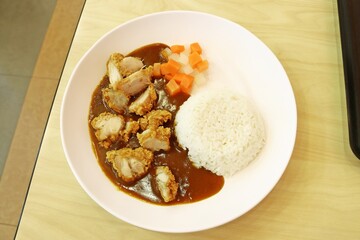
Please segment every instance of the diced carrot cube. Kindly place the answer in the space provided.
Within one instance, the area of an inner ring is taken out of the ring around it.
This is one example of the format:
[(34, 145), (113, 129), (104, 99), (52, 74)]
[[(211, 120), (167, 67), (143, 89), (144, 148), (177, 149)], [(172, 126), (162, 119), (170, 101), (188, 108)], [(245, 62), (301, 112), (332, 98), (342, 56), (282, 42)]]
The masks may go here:
[(175, 75), (180, 69), (181, 68), (181, 64), (178, 62), (172, 59), (171, 59), (167, 62), (167, 66), (169, 73), (171, 73)]
[(161, 75), (165, 75), (169, 73), (167, 66), (167, 63), (162, 63), (160, 66)]
[(184, 51), (185, 50), (185, 46), (183, 45), (174, 45), (170, 47), (170, 48), (173, 53), (180, 53)]
[(197, 52), (192, 52), (189, 56), (189, 62), (191, 67), (194, 68), (195, 68), (196, 65), (202, 61), (202, 59), (199, 53)]
[(173, 80), (171, 80), (167, 83), (165, 87), (166, 89), (166, 90), (170, 96), (173, 96), (179, 93), (181, 90), (180, 86), (176, 83), (176, 81), (172, 79)]
[(193, 78), (185, 78), (181, 81), (180, 86), (181, 91), (185, 93), (190, 94), (194, 79), (194, 77), (190, 76)]
[(200, 54), (202, 53), (202, 49), (199, 43), (197, 42), (195, 42), (191, 44), (190, 45), (191, 54), (192, 52), (196, 52)]
[(161, 70), (161, 74), (164, 75), (170, 74), (174, 75), (180, 70), (181, 66), (181, 64), (172, 59), (171, 59), (166, 63), (161, 64), (160, 68)]
[[(175, 74), (173, 78), (176, 82), (180, 84), (181, 82), (185, 80), (185, 81), (192, 80), (190, 81), (194, 80), (194, 77), (190, 75), (183, 73), (179, 73)], [(188, 79), (189, 78), (191, 79)]]
[(164, 77), (166, 80), (171, 81), (169, 80), (173, 79), (174, 75), (171, 73), (167, 73), (169, 74), (165, 74)]
[(204, 60), (202, 61), (197, 64), (196, 65), (196, 69), (200, 72), (202, 72), (206, 70), (207, 68), (208, 70), (208, 64), (209, 64), (207, 60)]

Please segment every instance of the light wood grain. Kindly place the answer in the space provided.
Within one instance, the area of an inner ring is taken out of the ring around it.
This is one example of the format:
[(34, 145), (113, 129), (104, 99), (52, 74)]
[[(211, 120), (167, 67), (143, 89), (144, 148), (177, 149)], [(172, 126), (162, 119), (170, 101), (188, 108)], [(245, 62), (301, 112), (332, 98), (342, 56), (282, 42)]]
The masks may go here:
[[(87, 0), (60, 83), (47, 127), (20, 225), (16, 239), (195, 239), (360, 239), (360, 161), (356, 159), (349, 148), (347, 126), (345, 95), (336, 0), (306, 0), (302, 1), (284, 0), (258, 0), (164, 1), (126, 0), (122, 1), (110, 0), (103, 1)], [(68, 166), (62, 149), (59, 128), (60, 106), (65, 87), (72, 71), (83, 54), (104, 34), (116, 26), (135, 17), (154, 12), (175, 9), (194, 10), (207, 12), (227, 18), (247, 28), (269, 46), (284, 66), (293, 87), (298, 107), (298, 128), (295, 148), (288, 167), (279, 182), (268, 196), (253, 209), (241, 217), (227, 224), (210, 230), (188, 234), (167, 234), (149, 231), (138, 228), (117, 219), (98, 206), (80, 187)]]
[[(36, 11), (39, 13), (44, 11), (46, 5), (51, 6), (56, 2), (55, 9), (49, 9), (52, 13), (50, 22), (43, 42), (37, 60), (31, 79), (28, 86), (19, 117), (16, 124), (16, 129), (13, 136), (6, 160), (6, 164), (1, 175), (0, 184), (0, 240), (7, 240), (14, 239), (17, 225), (19, 221), (25, 199), (34, 167), (52, 103), (61, 74), (66, 59), (67, 53), (72, 41), (84, 2), (84, 0), (61, 0), (59, 1), (26, 1), (27, 9), (20, 8), (21, 19), (28, 19), (35, 14), (33, 7), (40, 8)], [(14, 5), (14, 9), (23, 4), (16, 4), (15, 6), (13, 1), (1, 1), (1, 9), (6, 2), (10, 5)], [(24, 39), (17, 39), (32, 47), (31, 42), (24, 42)], [(16, 28), (13, 32), (18, 36), (21, 32)], [(9, 60), (9, 64), (16, 65), (13, 60)], [(27, 26), (37, 26), (32, 18), (33, 23)], [(18, 48), (20, 53), (20, 49), (24, 54), (24, 48)], [(24, 65), (17, 65), (18, 68)], [(4, 119), (2, 123), (7, 122)], [(15, 93), (13, 97), (17, 96)]]

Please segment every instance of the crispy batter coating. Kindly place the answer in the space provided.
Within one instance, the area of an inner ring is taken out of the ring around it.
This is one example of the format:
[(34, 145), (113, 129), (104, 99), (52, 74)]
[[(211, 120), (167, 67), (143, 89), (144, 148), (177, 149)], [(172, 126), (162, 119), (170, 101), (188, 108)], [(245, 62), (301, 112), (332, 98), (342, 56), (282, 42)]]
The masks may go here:
[(134, 113), (141, 116), (147, 113), (152, 110), (153, 106), (156, 104), (157, 96), (155, 88), (153, 85), (154, 84), (150, 84), (148, 88), (133, 102), (131, 104), (129, 107), (129, 111), (132, 113)]
[(111, 54), (106, 64), (107, 68), (107, 75), (109, 76), (109, 80), (111, 85), (114, 86), (120, 81), (123, 79), (122, 75), (120, 71), (120, 64), (121, 60), (125, 57), (122, 54), (118, 53), (115, 53)]
[(149, 128), (156, 128), (161, 125), (162, 125), (172, 118), (172, 114), (168, 111), (164, 110), (153, 110), (145, 115), (143, 118), (139, 119), (140, 128), (143, 130), (145, 130)]
[(119, 150), (114, 150), (106, 152), (106, 159), (111, 163), (113, 168), (117, 173), (118, 177), (120, 177), (123, 181), (127, 183), (131, 183), (135, 181), (140, 179), (148, 173), (149, 169), (154, 158), (154, 156), (152, 152), (146, 149), (140, 147), (135, 149), (127, 148), (123, 148)]
[(114, 114), (107, 112), (103, 112), (98, 116), (94, 118), (91, 122), (91, 126), (94, 128), (96, 137), (99, 142), (99, 144), (105, 148), (107, 148), (114, 142), (118, 139), (120, 135), (120, 131), (124, 128), (125, 124), (125, 122), (122, 116)]
[(144, 131), (141, 133), (137, 133), (137, 137), (141, 146), (152, 151), (158, 151), (163, 150), (168, 151), (170, 148), (170, 140), (171, 132), (170, 128), (165, 128), (161, 126), (157, 128), (149, 128)]
[(109, 108), (121, 114), (122, 114), (127, 111), (129, 100), (129, 96), (128, 96), (123, 92), (119, 90), (115, 90), (112, 88), (105, 88), (103, 89), (102, 90), (102, 94), (103, 100)]
[[(110, 82), (109, 86), (102, 89), (102, 97), (103, 101), (111, 111), (115, 111), (117, 114), (106, 112), (102, 113), (91, 121), (91, 125), (94, 129), (95, 133), (100, 145), (107, 149), (115, 142), (120, 143), (119, 140), (124, 141), (127, 146), (130, 146), (129, 141), (133, 141), (141, 146), (137, 148), (124, 147), (106, 152), (106, 160), (112, 167), (114, 172), (119, 179), (126, 184), (133, 184), (148, 174), (154, 160), (154, 152), (159, 151), (168, 151), (170, 148), (171, 129), (163, 126), (167, 122), (172, 119), (172, 113), (166, 110), (154, 110), (158, 96), (154, 85), (152, 82), (153, 66), (145, 67), (141, 59), (134, 57), (126, 57), (119, 53), (112, 53), (109, 58), (106, 65), (107, 69), (107, 73)], [(164, 202), (169, 202), (175, 200), (178, 189), (178, 185), (172, 172), (167, 166), (158, 166), (154, 168), (155, 176), (155, 186), (158, 190)], [(118, 146), (125, 146), (120, 144), (120, 145), (113, 144), (112, 149)], [(137, 140), (134, 138), (136, 133)]]
[(153, 67), (149, 65), (149, 67), (141, 69), (124, 78), (116, 84), (116, 88), (123, 91), (126, 95), (128, 95), (132, 96), (136, 95), (144, 90), (150, 85), (152, 78)]
[(169, 202), (175, 200), (177, 194), (178, 188), (178, 183), (177, 183), (173, 174), (169, 168), (168, 166), (157, 166), (155, 172), (156, 176), (155, 179), (157, 188), (159, 191), (162, 198), (165, 202)]
[(128, 142), (131, 135), (132, 134), (136, 134), (139, 129), (139, 125), (138, 121), (135, 121), (131, 119), (127, 121), (125, 127), (123, 131), (121, 131), (121, 136), (122, 134), (123, 141)]

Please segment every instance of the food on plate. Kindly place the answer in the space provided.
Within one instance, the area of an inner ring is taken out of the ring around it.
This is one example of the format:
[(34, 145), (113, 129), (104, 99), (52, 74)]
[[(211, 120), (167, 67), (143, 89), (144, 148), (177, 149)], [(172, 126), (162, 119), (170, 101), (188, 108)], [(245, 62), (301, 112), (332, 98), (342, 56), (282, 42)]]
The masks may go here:
[(176, 181), (174, 176), (168, 166), (157, 166), (155, 169), (155, 175), (156, 186), (161, 196), (165, 202), (169, 202), (175, 199), (177, 192), (178, 188), (178, 184)]
[(124, 142), (128, 142), (132, 134), (136, 134), (138, 131), (140, 127), (139, 124), (139, 122), (134, 120), (130, 118), (129, 118), (126, 123), (125, 128), (121, 131), (121, 135), (122, 137)]
[(144, 65), (141, 59), (139, 58), (128, 56), (130, 57), (125, 57), (121, 60), (119, 65), (120, 71), (123, 77), (126, 77), (137, 71), (141, 69)]
[(150, 84), (148, 88), (138, 97), (133, 101), (129, 107), (129, 109), (130, 113), (134, 113), (141, 116), (149, 112), (153, 107), (156, 103), (157, 97), (156, 91), (153, 85), (154, 84)]
[(114, 53), (112, 54), (111, 54), (107, 63), (107, 75), (109, 76), (109, 80), (112, 86), (116, 89), (117, 83), (118, 83), (124, 78), (136, 72), (141, 69), (144, 65), (141, 59), (129, 56), (130, 57), (125, 57), (120, 53)]
[(151, 84), (152, 70), (152, 66), (143, 69), (141, 69), (122, 79), (116, 83), (115, 88), (124, 92), (127, 96), (132, 96), (136, 95), (144, 90)]
[(198, 167), (203, 167), (219, 175), (226, 176), (230, 176), (242, 169), (255, 159), (265, 144), (265, 133), (264, 124), (259, 114), (251, 103), (244, 97), (227, 89), (218, 90), (214, 91), (205, 91), (190, 97), (180, 108), (176, 116), (175, 123), (175, 131), (179, 144), (184, 148), (188, 149), (189, 159)]
[(154, 128), (149, 128), (145, 130), (141, 133), (137, 133), (137, 137), (139, 142), (141, 146), (147, 149), (154, 151), (158, 151), (162, 150), (167, 151), (170, 149), (170, 140), (171, 132), (170, 128), (165, 128), (161, 126), (160, 127)]
[(95, 131), (95, 135), (99, 143), (102, 147), (107, 148), (111, 145), (110, 144), (116, 141), (120, 135), (120, 131), (122, 130), (125, 125), (124, 118), (120, 115), (113, 114), (108, 112), (104, 112), (92, 119), (91, 124), (92, 127)]
[[(179, 108), (192, 94), (194, 87), (204, 83), (205, 75), (189, 65), (188, 59), (191, 52), (190, 47), (181, 46), (173, 47), (174, 53), (168, 45), (159, 43), (145, 46), (135, 50), (126, 55), (122, 53), (112, 53), (106, 63), (106, 72), (93, 93), (90, 105), (89, 116), (89, 128), (93, 147), (100, 166), (109, 179), (123, 191), (133, 196), (146, 201), (162, 205), (185, 203), (199, 201), (215, 194), (221, 190), (225, 179), (203, 168), (197, 168), (191, 163), (186, 150), (180, 147), (174, 134), (174, 120)], [(170, 81), (175, 81), (180, 90), (175, 94), (170, 94), (167, 86)], [(165, 67), (171, 72), (166, 73), (160, 69)]]
[(171, 112), (161, 109), (157, 109), (159, 110), (154, 110), (147, 114), (143, 117), (139, 119), (139, 123), (142, 130), (145, 130), (149, 128), (156, 128), (171, 120), (172, 116)]
[(162, 125), (171, 119), (172, 114), (166, 110), (153, 110), (144, 116), (143, 118), (139, 119), (139, 124), (142, 130), (142, 133), (137, 133), (137, 137), (140, 145), (145, 148), (155, 151), (163, 150), (166, 151), (170, 149), (170, 145), (171, 129), (167, 127), (165, 129)]
[(121, 60), (125, 57), (122, 54), (118, 53), (115, 53), (111, 54), (107, 63), (107, 74), (109, 78), (110, 83), (114, 86), (115, 86), (117, 82), (118, 82), (123, 78), (121, 72), (120, 68), (120, 64)]
[(108, 87), (102, 89), (102, 94), (103, 100), (109, 108), (110, 108), (116, 112), (121, 114), (127, 111), (129, 100), (129, 96), (127, 95), (122, 91)]
[(150, 44), (125, 55), (118, 53), (111, 54), (106, 64), (107, 72), (93, 93), (89, 115), (90, 131), (95, 152), (101, 166), (108, 177), (125, 192), (144, 200), (159, 204), (172, 204), (198, 201), (211, 196), (220, 191), (224, 183), (224, 176), (231, 176), (246, 166), (257, 157), (265, 143), (265, 133), (264, 124), (258, 112), (246, 98), (228, 89), (218, 89), (211, 91), (206, 91), (199, 88), (205, 81), (204, 71), (208, 69), (209, 63), (203, 56), (203, 50), (199, 43), (193, 43), (188, 48), (183, 45)]
[(174, 45), (169, 48), (166, 48), (163, 54), (168, 58), (167, 62), (160, 64), (155, 64), (153, 68), (156, 68), (156, 76), (160, 75), (169, 81), (166, 85), (166, 90), (170, 96), (175, 96), (181, 92), (189, 94), (193, 92), (194, 88), (199, 88), (204, 82), (205, 78), (203, 72), (208, 69), (209, 63), (202, 54), (203, 52), (201, 47), (199, 43), (196, 42), (189, 45), (191, 46), (187, 48), (183, 45)]
[(118, 150), (111, 150), (106, 153), (106, 157), (107, 161), (111, 163), (118, 176), (125, 182), (128, 183), (132, 182), (141, 178), (148, 173), (151, 163), (154, 157), (152, 152), (146, 149), (140, 147), (135, 149), (127, 148), (122, 148)]

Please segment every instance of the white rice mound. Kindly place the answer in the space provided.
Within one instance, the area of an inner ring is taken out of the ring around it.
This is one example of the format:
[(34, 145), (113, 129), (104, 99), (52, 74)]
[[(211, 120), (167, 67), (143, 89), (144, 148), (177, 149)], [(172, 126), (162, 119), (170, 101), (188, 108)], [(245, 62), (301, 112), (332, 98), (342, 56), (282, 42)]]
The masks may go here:
[(184, 149), (188, 149), (189, 158), (196, 167), (203, 167), (218, 175), (229, 177), (245, 167), (255, 159), (265, 144), (265, 132), (263, 120), (250, 102), (243, 96), (229, 90), (217, 90), (203, 91), (190, 97), (180, 108), (175, 118), (175, 132), (178, 142)]

